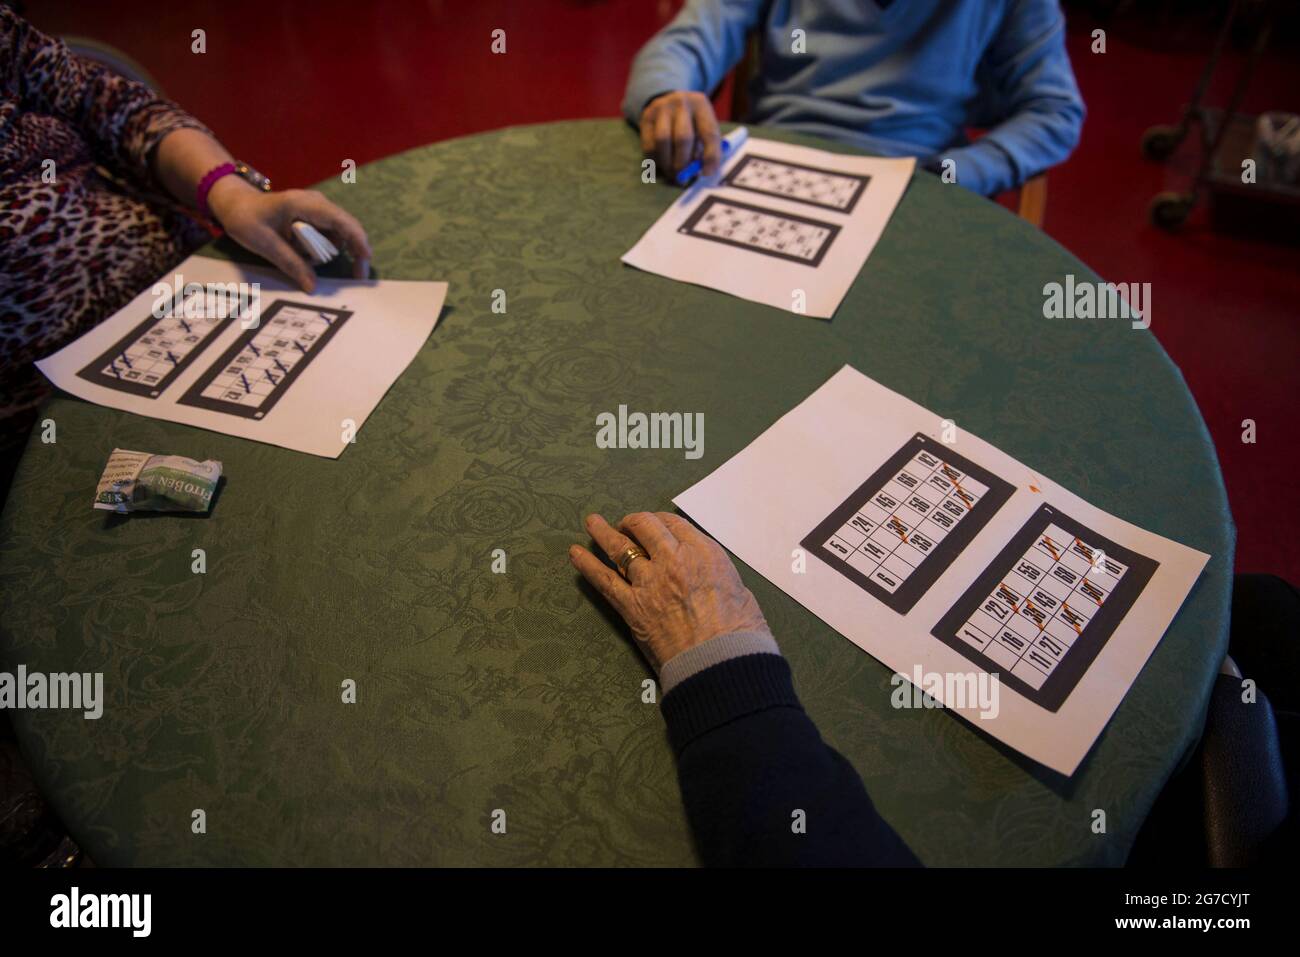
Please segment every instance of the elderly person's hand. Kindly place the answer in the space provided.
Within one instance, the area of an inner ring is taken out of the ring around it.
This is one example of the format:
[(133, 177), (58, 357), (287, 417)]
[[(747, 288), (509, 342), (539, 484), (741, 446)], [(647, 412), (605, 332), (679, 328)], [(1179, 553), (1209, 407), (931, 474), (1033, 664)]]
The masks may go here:
[(214, 184), (208, 198), (209, 206), (227, 234), (245, 248), (268, 260), (284, 272), (306, 293), (314, 290), (315, 276), (311, 266), (294, 245), (291, 226), (295, 220), (302, 220), (320, 229), (348, 251), (353, 263), (354, 278), (368, 279), (371, 251), (365, 231), (357, 219), (336, 205), (319, 192), (299, 190), (261, 192), (235, 176), (226, 176)]
[(659, 169), (674, 176), (698, 157), (702, 164), (702, 173), (707, 176), (715, 172), (722, 161), (720, 129), (709, 98), (703, 93), (679, 90), (659, 96), (646, 105), (640, 119), (641, 145), (645, 156), (654, 158)]
[[(615, 529), (599, 515), (588, 515), (585, 524), (590, 535), (611, 560), (625, 568), (626, 578), (611, 569), (585, 548), (574, 544), (569, 551), (570, 560), (583, 576), (611, 603), (629, 625), (641, 649), (657, 672), (675, 655), (708, 640), (737, 631), (769, 631), (753, 594), (744, 586), (724, 549), (681, 517), (671, 513), (640, 512), (626, 516)], [(638, 545), (647, 555), (623, 561), (628, 548)]]

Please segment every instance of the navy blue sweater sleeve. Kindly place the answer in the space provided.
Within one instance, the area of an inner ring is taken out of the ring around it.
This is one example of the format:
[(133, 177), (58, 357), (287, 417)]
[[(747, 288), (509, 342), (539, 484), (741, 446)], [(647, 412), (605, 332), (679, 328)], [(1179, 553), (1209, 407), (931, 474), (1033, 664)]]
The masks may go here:
[(853, 766), (826, 744), (797, 699), (788, 663), (778, 654), (753, 654), (725, 661), (688, 678), (663, 698), (662, 709), (677, 759), (679, 778), (688, 819), (704, 864), (711, 866), (918, 866), (917, 858), (876, 811)]

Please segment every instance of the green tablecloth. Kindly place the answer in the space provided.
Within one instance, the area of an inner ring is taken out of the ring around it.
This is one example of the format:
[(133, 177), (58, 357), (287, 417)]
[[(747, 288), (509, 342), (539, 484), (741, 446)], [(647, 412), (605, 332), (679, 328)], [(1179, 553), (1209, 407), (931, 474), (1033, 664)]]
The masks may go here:
[[(104, 671), (107, 705), (100, 721), (58, 711), (12, 713), (38, 779), (76, 838), (100, 864), (690, 864), (694, 858), (659, 708), (641, 701), (647, 670), (606, 606), (580, 586), (565, 557), (586, 513), (671, 508), (671, 497), (714, 469), (847, 362), (1124, 518), (1214, 555), (1203, 577), (1084, 766), (1069, 781), (1033, 765), (946, 713), (891, 709), (889, 672), (746, 567), (742, 568), (792, 665), (800, 695), (826, 738), (858, 767), (881, 811), (929, 865), (1120, 863), (1160, 787), (1199, 734), (1207, 692), (1226, 645), (1233, 532), (1213, 447), (1182, 378), (1151, 335), (1120, 321), (1043, 319), (1043, 283), (1092, 273), (1046, 236), (987, 201), (918, 174), (833, 322), (804, 318), (630, 269), (618, 260), (677, 194), (641, 182), (637, 140), (619, 121), (592, 121), (509, 129), (418, 149), (362, 168), (355, 184), (323, 187), (367, 224), (384, 277), (451, 281), (442, 324), (337, 462), (58, 398), (44, 412), (58, 424), (56, 444), (30, 443), (0, 524), (1, 658), (5, 670)], [(89, 508), (96, 480), (113, 446), (222, 459), (228, 479), (210, 518), (112, 517)], [(705, 412), (705, 457), (691, 462), (678, 450), (598, 450), (595, 416), (618, 407)], [(357, 681), (359, 703), (341, 704), (340, 682)], [(191, 549), (206, 550), (207, 574), (191, 573)], [(206, 811), (207, 834), (191, 834), (193, 809)], [(506, 834), (491, 833), (493, 809), (506, 810)], [(507, 574), (492, 572), (493, 549), (508, 553)], [(507, 291), (507, 314), (490, 309), (496, 288)], [(1106, 834), (1093, 833), (1094, 808), (1106, 811)]]

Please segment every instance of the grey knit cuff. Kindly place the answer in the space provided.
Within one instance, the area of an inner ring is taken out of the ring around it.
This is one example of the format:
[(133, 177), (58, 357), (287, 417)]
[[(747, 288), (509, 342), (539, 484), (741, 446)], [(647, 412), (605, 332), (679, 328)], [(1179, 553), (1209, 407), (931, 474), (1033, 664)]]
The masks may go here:
[(660, 675), (661, 692), (665, 695), (682, 682), (710, 667), (735, 658), (756, 654), (772, 654), (780, 656), (780, 651), (773, 636), (765, 631), (737, 631), (708, 640), (676, 655), (663, 665)]

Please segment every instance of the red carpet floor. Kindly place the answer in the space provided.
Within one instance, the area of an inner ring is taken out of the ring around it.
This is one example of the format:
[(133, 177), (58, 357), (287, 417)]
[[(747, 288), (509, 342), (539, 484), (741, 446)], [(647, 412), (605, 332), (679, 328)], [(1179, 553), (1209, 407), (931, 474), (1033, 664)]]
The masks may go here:
[[(404, 2), (142, 2), (51, 0), (24, 4), (27, 16), (48, 32), (89, 36), (122, 49), (149, 69), (167, 93), (208, 123), (234, 153), (262, 168), (281, 185), (306, 185), (337, 173), (343, 156), (361, 163), (432, 141), (513, 124), (617, 114), (630, 58), (645, 39), (679, 7), (677, 0), (499, 0)], [(1145, 162), (1138, 151), (1141, 134), (1150, 125), (1174, 121), (1189, 97), (1209, 49), (1213, 17), (1181, 15), (1172, 22), (1107, 22), (1107, 52), (1090, 52), (1092, 19), (1071, 10), (1070, 48), (1089, 112), (1082, 143), (1071, 161), (1050, 173), (1046, 230), (1109, 281), (1153, 283), (1152, 330), (1182, 369), (1217, 445), (1239, 534), (1237, 569), (1275, 572), (1300, 583), (1300, 511), (1297, 507), (1296, 366), (1300, 353), (1300, 249), (1213, 233), (1201, 208), (1181, 234), (1168, 235), (1147, 224), (1145, 207), (1155, 192), (1185, 185), (1197, 155), (1193, 140), (1166, 166)], [(1300, 110), (1296, 47), (1272, 50), (1253, 83), (1243, 108)], [(1212, 90), (1210, 103), (1223, 104), (1239, 55), (1233, 54)], [(506, 30), (507, 56), (489, 53), (490, 31)], [(206, 30), (207, 53), (190, 53), (192, 30)], [(1257, 444), (1241, 442), (1243, 419), (1256, 422)], [(1200, 9), (1212, 3), (1135, 4), (1142, 7)]]

